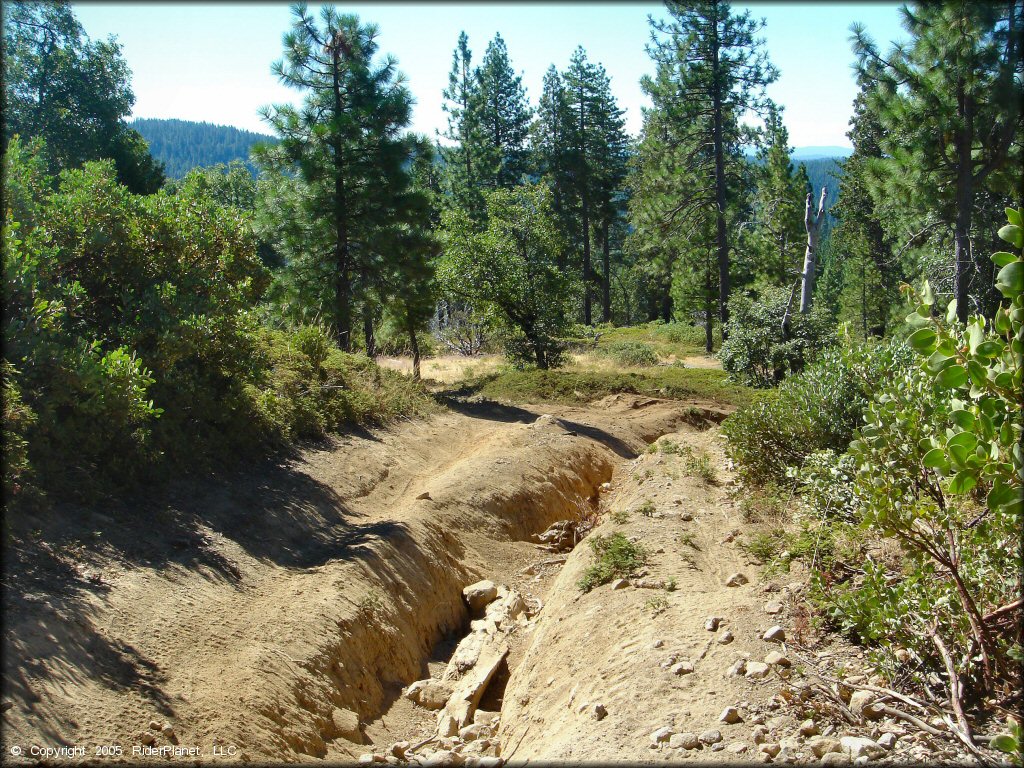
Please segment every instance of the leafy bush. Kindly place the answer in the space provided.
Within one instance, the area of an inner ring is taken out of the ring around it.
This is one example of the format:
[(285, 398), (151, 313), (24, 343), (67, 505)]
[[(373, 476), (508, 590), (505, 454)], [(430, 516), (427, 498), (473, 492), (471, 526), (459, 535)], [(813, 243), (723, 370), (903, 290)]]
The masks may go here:
[(614, 533), (607, 536), (599, 535), (592, 536), (589, 540), (589, 545), (596, 561), (587, 568), (577, 585), (582, 591), (587, 592), (616, 578), (630, 577), (638, 568), (646, 562), (647, 555), (643, 547), (632, 542), (621, 533)]
[(790, 299), (789, 291), (776, 288), (765, 288), (758, 297), (742, 294), (734, 296), (729, 303), (730, 318), (727, 324), (728, 339), (723, 342), (719, 354), (724, 369), (747, 385), (764, 388), (777, 386), (785, 377), (801, 371), (820, 356), (823, 350), (835, 342), (832, 319), (824, 308), (816, 305), (807, 315), (792, 312), (788, 334), (782, 332), (782, 321)]
[(799, 468), (808, 455), (819, 450), (845, 451), (855, 431), (861, 425), (866, 406), (882, 383), (911, 365), (912, 353), (903, 343), (853, 342), (846, 338), (842, 344), (825, 352), (821, 360), (800, 374), (787, 378), (777, 390), (764, 393), (754, 403), (732, 415), (723, 424), (729, 456), (737, 463), (740, 476), (751, 485), (784, 481), (789, 467)]
[(635, 367), (644, 367), (653, 366), (658, 363), (658, 356), (650, 346), (642, 342), (628, 341), (621, 341), (597, 348), (597, 354), (610, 358), (620, 366)]
[[(931, 316), (935, 298), (926, 282), (920, 294), (911, 291), (918, 308), (907, 320), (916, 329), (907, 341), (925, 360), (902, 374), (891, 378), (868, 410), (866, 423), (848, 451), (858, 467), (852, 484), (864, 528), (898, 548), (898, 561), (870, 557), (863, 564), (863, 575), (842, 585), (822, 584), (820, 592), (838, 623), (880, 647), (879, 662), (894, 671), (900, 664), (894, 649), (905, 648), (928, 668), (943, 670), (953, 695), (959, 698), (959, 680), (983, 695), (1020, 687), (1020, 647), (1011, 604), (1021, 595), (1022, 456), (1021, 381), (1023, 368), (1024, 264), (1019, 255), (1001, 251), (992, 257), (1000, 270), (995, 284), (1006, 300), (991, 320), (975, 315), (965, 324), (956, 322), (955, 302), (950, 302), (944, 321)], [(1021, 211), (1007, 210), (1011, 223), (998, 233), (1019, 251), (1024, 243)]]

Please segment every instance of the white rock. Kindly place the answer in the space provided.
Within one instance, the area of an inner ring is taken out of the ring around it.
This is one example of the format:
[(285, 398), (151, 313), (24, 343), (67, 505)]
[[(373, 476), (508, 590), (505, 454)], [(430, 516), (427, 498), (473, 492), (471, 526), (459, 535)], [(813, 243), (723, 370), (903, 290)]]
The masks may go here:
[(842, 748), (840, 742), (836, 739), (822, 736), (818, 736), (808, 740), (807, 746), (815, 756), (820, 758), (826, 754), (833, 753), (842, 753)]
[(754, 729), (751, 735), (752, 741), (756, 744), (764, 744), (768, 734), (768, 729), (760, 725)]
[(359, 718), (357, 714), (351, 710), (339, 708), (334, 708), (331, 714), (331, 718), (336, 734), (348, 740), (358, 743), (362, 740), (359, 728)]
[(709, 745), (715, 744), (722, 741), (722, 736), (720, 731), (715, 729), (710, 729), (703, 732), (699, 736), (699, 740), (703, 743)]
[(695, 749), (699, 747), (700, 743), (698, 735), (692, 732), (685, 732), (677, 734), (673, 734), (669, 741), (669, 747), (677, 749)]
[(715, 616), (711, 616), (706, 619), (704, 626), (706, 630), (713, 632), (717, 630), (722, 620), (721, 617)]
[(694, 672), (694, 666), (692, 662), (688, 660), (682, 660), (670, 666), (672, 673), (676, 675), (682, 675), (689, 674)]
[(737, 723), (742, 721), (742, 719), (737, 708), (731, 706), (725, 708), (719, 717), (719, 721), (729, 724)]
[(612, 490), (612, 486), (610, 482), (605, 482), (600, 485), (600, 490), (603, 492), (608, 492)]
[(730, 752), (736, 754), (741, 754), (747, 752), (747, 745), (740, 741), (736, 741), (729, 744), (725, 747)]
[(885, 754), (886, 750), (870, 738), (851, 736), (845, 736), (840, 739), (841, 746), (844, 751), (850, 754), (851, 758), (855, 760), (860, 757), (865, 756), (869, 759), (875, 759)]
[(822, 755), (820, 761), (820, 765), (842, 765), (849, 764), (851, 761), (849, 754), (839, 751), (841, 752), (832, 751)]
[(780, 752), (781, 748), (780, 744), (776, 743), (761, 743), (758, 749), (759, 752), (768, 755), (773, 758)]
[(664, 647), (664, 640), (658, 639), (651, 644), (651, 648), (655, 649), (659, 649)]
[(629, 582), (625, 579), (620, 578), (611, 582), (611, 590), (619, 590), (627, 588), (629, 586)]
[(877, 743), (886, 749), (891, 750), (895, 745), (898, 739), (898, 737), (892, 732), (882, 734), (878, 739)]
[(466, 742), (473, 741), (482, 738), (487, 737), (491, 735), (491, 730), (489, 726), (474, 723), (461, 728), (458, 733), (459, 738)]
[(650, 738), (651, 744), (655, 745), (669, 741), (674, 732), (670, 727), (664, 726), (657, 729), (651, 733)]
[(729, 587), (737, 587), (748, 583), (749, 581), (745, 575), (741, 573), (734, 573), (726, 579), (725, 585)]
[(717, 638), (717, 643), (721, 645), (725, 645), (730, 643), (734, 640), (734, 636), (732, 632), (727, 629), (723, 634)]
[(878, 720), (884, 715), (884, 711), (876, 703), (876, 698), (870, 691), (862, 690), (858, 690), (853, 693), (850, 698), (849, 707), (854, 714), (859, 715), (866, 720), (871, 721)]
[(467, 586), (463, 590), (463, 596), (472, 611), (475, 613), (482, 611), (485, 607), (497, 597), (497, 587), (491, 580), (483, 580)]
[(771, 651), (764, 657), (764, 662), (772, 666), (778, 666), (789, 667), (791, 663), (789, 659), (783, 654), (777, 651)]
[(783, 642), (785, 639), (785, 631), (781, 626), (775, 625), (767, 630), (762, 637), (763, 640), (769, 642)]
[(804, 736), (813, 736), (819, 734), (819, 729), (816, 723), (811, 719), (807, 719), (800, 724), (799, 729), (799, 733)]
[(764, 678), (768, 673), (769, 665), (761, 662), (752, 661), (746, 663), (745, 672), (746, 678), (754, 680)]
[(730, 677), (738, 676), (745, 673), (747, 662), (743, 657), (735, 661), (730, 667), (726, 673)]
[(765, 606), (765, 612), (770, 615), (774, 615), (778, 614), (782, 612), (783, 608), (782, 604), (776, 601), (771, 601), (773, 602), (768, 602)]

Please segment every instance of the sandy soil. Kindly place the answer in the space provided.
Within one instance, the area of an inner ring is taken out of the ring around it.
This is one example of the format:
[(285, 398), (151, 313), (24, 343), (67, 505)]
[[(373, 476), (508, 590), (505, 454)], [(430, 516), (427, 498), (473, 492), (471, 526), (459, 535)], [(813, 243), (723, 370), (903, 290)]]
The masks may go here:
[[(152, 738), (156, 746), (198, 747), (201, 761), (351, 759), (365, 751), (357, 742), (384, 741), (425, 716), (397, 696), (402, 685), (427, 675), (468, 623), (460, 589), (485, 576), (537, 594), (544, 583), (526, 581), (519, 571), (537, 555), (528, 538), (553, 522), (593, 509), (597, 487), (658, 436), (705, 417), (718, 421), (721, 409), (617, 395), (589, 408), (517, 408), (465, 402), (431, 419), (344, 437), (286, 461), (264, 463), (231, 477), (190, 479), (174, 484), (169, 500), (115, 504), (28, 523), (5, 556), (3, 754), (13, 746), (84, 746), (89, 760), (102, 745), (119, 745), (130, 762), (141, 760), (133, 748)], [(357, 714), (362, 732), (343, 736), (346, 712)], [(152, 729), (150, 725), (173, 727), (173, 736)]]

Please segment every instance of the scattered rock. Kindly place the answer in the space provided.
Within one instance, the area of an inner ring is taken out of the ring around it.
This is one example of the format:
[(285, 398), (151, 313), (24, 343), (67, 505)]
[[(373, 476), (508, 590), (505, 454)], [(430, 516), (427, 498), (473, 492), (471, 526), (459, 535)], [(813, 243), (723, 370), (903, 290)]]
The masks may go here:
[(498, 756), (482, 756), (477, 762), (478, 768), (500, 768), (504, 763), (504, 759)]
[(431, 679), (425, 679), (410, 684), (405, 690), (404, 695), (411, 700), (430, 710), (438, 710), (443, 708), (452, 694), (452, 689), (447, 685), (439, 681)]
[(753, 742), (758, 745), (765, 743), (768, 733), (768, 729), (761, 725), (759, 725), (752, 731), (751, 736)]
[(429, 492), (425, 491), (417, 496), (415, 500), (433, 500)]
[(761, 662), (752, 661), (745, 664), (745, 674), (746, 678), (753, 680), (764, 678), (768, 673), (769, 665)]
[(673, 734), (673, 730), (667, 726), (663, 726), (652, 732), (650, 736), (650, 741), (652, 745), (657, 745), (661, 743), (668, 742)]
[(362, 738), (359, 727), (360, 725), (358, 715), (349, 709), (333, 708), (331, 715), (332, 722), (334, 726), (335, 733), (345, 739), (358, 743), (362, 742)]
[(608, 492), (612, 490), (612, 486), (610, 482), (604, 482), (599, 487), (601, 492)]
[(774, 601), (771, 602), (768, 602), (765, 606), (765, 612), (770, 615), (776, 615), (780, 613), (784, 609), (781, 603)]
[(851, 736), (843, 736), (840, 740), (843, 751), (849, 753), (850, 757), (855, 760), (865, 755), (869, 760), (878, 758), (885, 754), (886, 750), (870, 738)]
[(880, 719), (884, 714), (883, 710), (876, 703), (876, 697), (871, 692), (863, 690), (858, 690), (851, 695), (849, 703), (849, 708), (855, 715), (859, 715), (868, 721), (874, 721)]
[(730, 724), (738, 723), (742, 721), (742, 719), (737, 708), (730, 706), (725, 709), (721, 714), (718, 721)]
[(821, 758), (823, 755), (831, 753), (842, 753), (842, 748), (840, 742), (836, 739), (823, 736), (819, 736), (811, 739), (807, 742), (807, 746), (815, 756)]
[(724, 750), (725, 745), (719, 742), (720, 743), (715, 743), (711, 745), (711, 750), (715, 752)]
[(711, 616), (706, 619), (704, 626), (706, 630), (713, 632), (717, 630), (720, 625), (722, 618), (717, 616)]
[(735, 661), (730, 667), (727, 672), (727, 676), (732, 677), (742, 675), (746, 671), (747, 661), (741, 657)]
[(659, 649), (663, 647), (664, 647), (664, 641), (660, 639), (654, 641), (651, 646), (654, 649)]
[(611, 582), (611, 590), (618, 590), (627, 588), (629, 586), (629, 582), (625, 579), (620, 578)]
[(140, 741), (145, 745), (151, 745), (155, 744), (156, 740), (155, 736), (151, 733), (147, 731), (142, 733), (140, 737)]
[(475, 723), (461, 728), (458, 732), (459, 738), (465, 742), (470, 742), (482, 738), (490, 736), (492, 732), (490, 727), (482, 724)]
[(480, 709), (474, 711), (473, 722), (485, 725), (488, 725), (494, 728), (501, 713)]
[(847, 753), (834, 751), (822, 754), (820, 761), (820, 765), (824, 766), (831, 765), (844, 765), (850, 763), (850, 757)]
[(781, 749), (781, 745), (773, 742), (763, 743), (759, 746), (758, 751), (764, 754), (766, 754), (773, 758), (778, 755)]
[(374, 755), (371, 753), (362, 753), (358, 759), (358, 763), (363, 764), (369, 764), (374, 762)]
[(149, 723), (149, 729), (158, 731), (161, 730), (162, 726), (158, 721), (152, 720)]
[(678, 675), (682, 675), (689, 674), (694, 672), (694, 666), (692, 662), (688, 660), (682, 660), (672, 665), (670, 669), (673, 674)]
[(463, 590), (463, 596), (470, 608), (475, 613), (480, 612), (497, 597), (497, 587), (491, 580), (484, 580), (467, 586)]
[(672, 735), (669, 741), (669, 747), (678, 749), (680, 748), (689, 750), (696, 749), (700, 746), (700, 741), (698, 735), (692, 732), (685, 732)]
[(897, 735), (890, 732), (882, 734), (877, 740), (877, 743), (887, 750), (893, 749), (898, 739)]
[(734, 573), (726, 579), (725, 585), (729, 587), (737, 587), (748, 583), (748, 578), (741, 573)]
[(811, 719), (807, 719), (800, 724), (799, 728), (799, 732), (801, 735), (806, 737), (818, 735), (820, 731), (816, 723)]
[(162, 726), (161, 731), (162, 735), (170, 741), (175, 744), (177, 743), (177, 739), (175, 731), (173, 727), (168, 723), (166, 723)]
[(785, 639), (785, 631), (781, 626), (775, 625), (767, 630), (762, 637), (763, 640), (769, 642), (783, 642)]
[(789, 659), (783, 654), (777, 651), (771, 651), (764, 657), (764, 662), (769, 665), (775, 665), (785, 667), (789, 667), (791, 663)]
[(725, 645), (730, 643), (734, 640), (734, 636), (732, 632), (727, 629), (717, 640), (717, 644)]
[(747, 745), (740, 741), (736, 741), (729, 744), (725, 748), (730, 752), (736, 754), (742, 754), (746, 752), (748, 748)]
[[(681, 512), (680, 515), (680, 519), (685, 522), (691, 522), (694, 518), (691, 512)], [(681, 503), (678, 500), (677, 503)]]
[(600, 703), (596, 703), (588, 707), (589, 714), (592, 719), (599, 721), (605, 718), (608, 713), (606, 707)]
[(698, 738), (702, 744), (713, 745), (722, 741), (722, 736), (720, 731), (715, 729), (710, 729), (701, 733)]

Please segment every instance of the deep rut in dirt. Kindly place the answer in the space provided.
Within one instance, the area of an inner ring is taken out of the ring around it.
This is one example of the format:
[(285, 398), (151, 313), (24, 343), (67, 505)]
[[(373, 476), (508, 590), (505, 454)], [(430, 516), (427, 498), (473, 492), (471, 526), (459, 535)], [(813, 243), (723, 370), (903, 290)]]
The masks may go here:
[[(18, 601), (6, 615), (5, 680), (4, 747), (9, 743), (138, 743), (154, 720), (172, 724), (179, 744), (199, 746), (208, 760), (211, 744), (234, 745), (236, 760), (354, 759), (367, 750), (359, 744), (384, 741), (434, 719), (399, 696), (402, 687), (444, 665), (443, 642), (457, 640), (469, 626), (462, 588), (485, 577), (539, 599), (547, 585), (521, 573), (539, 556), (529, 538), (554, 522), (593, 514), (599, 486), (654, 438), (685, 425), (704, 427), (726, 413), (712, 404), (685, 404), (618, 394), (585, 408), (518, 408), (466, 402), (443, 416), (343, 441), (328, 449), (311, 451), (286, 468), (231, 480), (231, 485), (185, 487), (173, 519), (190, 525), (183, 548), (162, 539), (162, 527), (126, 515), (117, 532), (127, 541), (146, 541), (147, 557), (94, 556), (88, 565), (101, 575), (102, 588), (61, 596), (61, 583), (34, 587), (41, 599)], [(107, 647), (121, 649), (118, 670), (102, 666), (95, 655)], [(499, 669), (485, 705), (498, 706), (505, 669)], [(524, 650), (515, 646), (506, 663), (510, 674)], [(69, 612), (86, 620), (67, 623)]]

